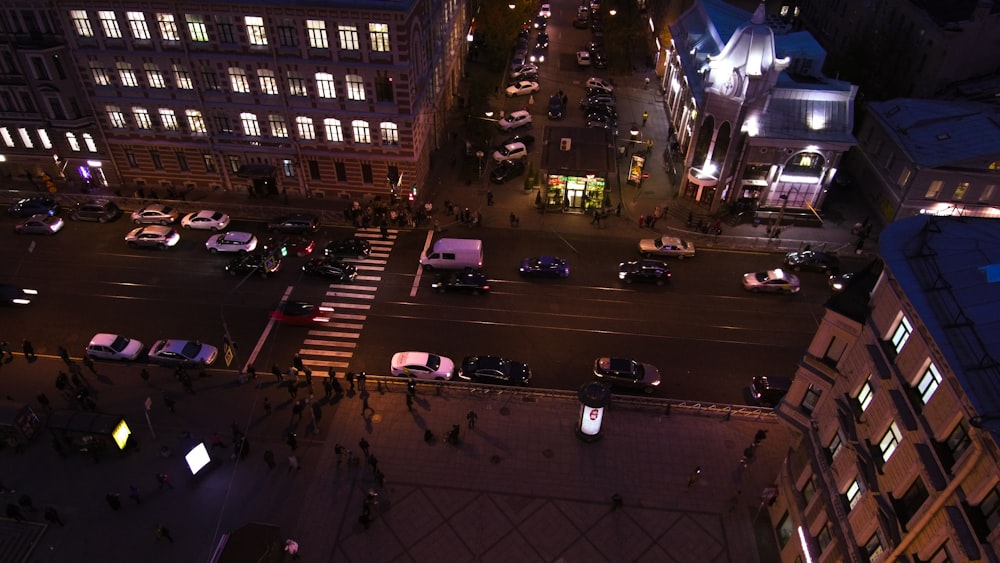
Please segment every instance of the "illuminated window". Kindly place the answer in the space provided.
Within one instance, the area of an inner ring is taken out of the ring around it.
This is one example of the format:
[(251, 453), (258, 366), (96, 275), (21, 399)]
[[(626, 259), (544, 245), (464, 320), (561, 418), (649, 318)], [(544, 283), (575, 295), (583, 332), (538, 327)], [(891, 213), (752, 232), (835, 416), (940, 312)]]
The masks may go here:
[(179, 41), (180, 37), (174, 15), (167, 13), (157, 13), (156, 16), (161, 37), (165, 41)]
[(115, 14), (113, 11), (99, 11), (98, 14), (104, 34), (107, 38), (122, 39), (122, 33)]
[(111, 83), (110, 75), (107, 68), (99, 61), (90, 61), (90, 67), (95, 84), (107, 86), (112, 84)]
[(305, 81), (303, 77), (298, 73), (293, 71), (289, 71), (287, 77), (289, 88), (289, 94), (292, 96), (307, 96)]
[(52, 144), (50, 139), (47, 133), (44, 129), (38, 129), (36, 132), (42, 144), (43, 148), (48, 149), (52, 149)]
[(338, 25), (338, 32), (340, 47), (343, 50), (355, 51), (359, 49), (359, 41), (358, 32), (356, 26), (350, 25)]
[(138, 81), (131, 64), (126, 62), (117, 62), (116, 66), (121, 84), (126, 87), (138, 87)]
[(207, 26), (202, 15), (185, 14), (185, 18), (189, 34), (193, 42), (209, 42), (209, 37), (207, 31)]
[(856, 505), (860, 498), (862, 491), (859, 481), (855, 478), (851, 483), (844, 495), (850, 509), (853, 509)]
[(879, 446), (882, 456), (883, 461), (887, 462), (892, 455), (902, 439), (901, 434), (895, 422), (893, 422), (880, 441)]
[(388, 24), (380, 23), (369, 23), (369, 33), (373, 52), (390, 52), (390, 43), (389, 28)]
[(926, 192), (924, 197), (928, 199), (934, 199), (938, 196), (941, 189), (943, 185), (943, 181), (939, 180), (936, 180), (931, 182)]
[(147, 80), (151, 88), (165, 88), (166, 85), (163, 73), (155, 63), (145, 63), (144, 68)]
[(277, 114), (270, 114), (268, 117), (268, 121), (270, 128), (272, 137), (282, 137), (280, 138), (288, 137), (288, 133), (287, 126), (283, 117)]
[(158, 112), (162, 124), (165, 130), (175, 131), (179, 130), (179, 123), (175, 114), (174, 110), (166, 108), (160, 108)]
[(263, 17), (245, 16), (245, 23), (249, 41), (252, 45), (265, 46), (268, 44), (263, 19)]
[(905, 187), (912, 175), (912, 171), (909, 167), (904, 167), (899, 176), (896, 183), (898, 187)]
[(141, 12), (127, 12), (127, 16), (131, 33), (134, 39), (139, 40), (148, 40), (151, 38), (147, 23), (144, 14)]
[(335, 85), (332, 74), (326, 73), (316, 73), (315, 78), (319, 97), (324, 98), (336, 98)]
[(194, 87), (190, 72), (181, 64), (175, 64), (172, 65), (172, 69), (177, 87), (181, 89), (193, 89)]
[(916, 386), (921, 398), (922, 402), (926, 405), (937, 389), (942, 381), (942, 377), (936, 367), (933, 363), (929, 363), (918, 381)]
[(979, 202), (987, 202), (993, 199), (996, 188), (996, 184), (987, 184), (979, 198)]
[(398, 144), (399, 140), (398, 127), (395, 123), (389, 122), (380, 122), (380, 132), (383, 144)]
[(906, 317), (901, 315), (893, 332), (890, 340), (893, 346), (893, 350), (898, 354), (902, 349), (912, 332), (912, 327)]
[(361, 76), (350, 74), (346, 76), (347, 98), (351, 100), (356, 100), (360, 101), (365, 100), (364, 82)]
[(321, 49), (327, 49), (329, 46), (325, 22), (321, 20), (307, 20), (308, 39), (310, 47)]
[(865, 411), (872, 401), (873, 392), (870, 383), (870, 375), (869, 377), (862, 386), (858, 394), (856, 399), (862, 411)]
[(207, 129), (205, 121), (201, 112), (197, 110), (189, 110), (184, 111), (187, 118), (189, 128), (192, 133), (204, 134), (207, 133)]
[(84, 133), (83, 136), (84, 142), (86, 146), (88, 151), (93, 153), (97, 151), (97, 147), (92, 134), (88, 133)]
[(94, 32), (86, 10), (71, 10), (70, 15), (75, 31), (79, 37), (94, 37)]
[(127, 123), (125, 115), (118, 106), (108, 105), (106, 107), (111, 127), (114, 128), (121, 129), (126, 127)]
[(274, 71), (263, 69), (259, 69), (258, 74), (261, 92), (267, 95), (275, 95), (279, 94), (278, 87)]
[(305, 140), (315, 140), (316, 138), (313, 120), (308, 117), (300, 116), (295, 118), (299, 137)]
[(969, 182), (960, 182), (956, 188), (953, 194), (952, 199), (956, 201), (960, 201), (964, 199), (966, 193), (969, 187)]
[(140, 107), (132, 107), (133, 116), (139, 129), (151, 129), (153, 125), (151, 117), (147, 109)]
[(206, 172), (214, 172), (216, 167), (215, 161), (213, 155), (209, 154), (203, 154), (203, 162)]
[[(76, 152), (79, 152), (81, 149), (79, 142), (74, 133), (68, 132), (66, 135), (67, 142), (71, 149)], [(10, 135), (4, 135), (6, 139)], [(5, 129), (0, 132), (6, 132)]]
[(228, 69), (232, 90), (239, 93), (249, 93), (250, 90), (249, 83), (246, 73), (243, 69), (236, 67), (231, 67)]
[(241, 113), (240, 116), (244, 134), (248, 136), (261, 137), (261, 132), (257, 116), (251, 113)]
[(366, 144), (371, 143), (370, 131), (368, 122), (361, 120), (354, 120), (352, 123), (353, 138), (356, 143)]
[(324, 128), (327, 141), (334, 142), (343, 142), (344, 138), (343, 129), (340, 120), (332, 118), (326, 118), (324, 121)]

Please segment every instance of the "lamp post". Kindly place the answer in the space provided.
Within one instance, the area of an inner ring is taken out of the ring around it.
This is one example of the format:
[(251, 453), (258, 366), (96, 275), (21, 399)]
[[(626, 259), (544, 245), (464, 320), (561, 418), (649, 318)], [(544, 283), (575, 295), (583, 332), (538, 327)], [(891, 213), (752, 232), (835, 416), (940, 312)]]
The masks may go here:
[(480, 177), (483, 175), (483, 168), (485, 152), (481, 150), (477, 150), (475, 154), (476, 155), (479, 168), (478, 167), (479, 172), (478, 173)]
[(789, 197), (791, 193), (800, 191), (797, 187), (792, 187), (785, 193), (778, 196), (782, 203), (775, 223), (772, 227), (769, 234), (772, 234), (778, 230), (779, 230), (785, 213)]

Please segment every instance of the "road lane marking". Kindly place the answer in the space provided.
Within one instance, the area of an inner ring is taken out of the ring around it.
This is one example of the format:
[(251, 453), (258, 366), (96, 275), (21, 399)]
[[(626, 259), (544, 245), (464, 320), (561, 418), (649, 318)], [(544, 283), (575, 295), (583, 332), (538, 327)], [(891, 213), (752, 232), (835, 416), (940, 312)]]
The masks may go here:
[[(277, 322), (276, 318), (271, 317), (262, 332), (256, 344), (242, 370), (245, 373), (248, 366), (253, 365), (271, 331)], [(295, 286), (288, 286), (279, 302), (278, 307), (274, 310), (278, 312), (285, 303), (286, 303)]]

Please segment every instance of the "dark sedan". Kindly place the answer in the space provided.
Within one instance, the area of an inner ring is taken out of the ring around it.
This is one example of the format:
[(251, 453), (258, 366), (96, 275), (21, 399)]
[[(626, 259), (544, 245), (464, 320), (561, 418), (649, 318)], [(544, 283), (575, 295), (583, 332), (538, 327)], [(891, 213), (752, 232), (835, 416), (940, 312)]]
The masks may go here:
[(6, 284), (0, 284), (0, 305), (9, 306), (25, 305), (29, 304), (39, 295), (37, 290)]
[(539, 256), (541, 257), (525, 258), (521, 263), (519, 269), (522, 276), (543, 277), (553, 277), (564, 278), (569, 276), (570, 272), (570, 267), (568, 261), (559, 257), (547, 256)]
[(342, 257), (367, 258), (371, 252), (371, 248), (369, 242), (363, 239), (355, 238), (349, 238), (329, 243), (324, 250), (325, 256), (332, 257)]
[(839, 259), (834, 255), (823, 252), (809, 250), (798, 252), (791, 252), (787, 254), (784, 261), (784, 265), (790, 269), (797, 272), (802, 271), (812, 271), (832, 274), (839, 273), (840, 266)]
[(319, 228), (320, 223), (317, 217), (311, 215), (301, 214), (295, 214), (277, 218), (267, 223), (267, 230), (274, 232), (297, 233), (315, 233)]
[(48, 197), (31, 197), (21, 199), (10, 206), (8, 210), (9, 214), (15, 217), (25, 218), (40, 214), (51, 215), (55, 215), (59, 213), (61, 209), (61, 205), (53, 199)]
[(315, 258), (308, 261), (302, 267), (303, 272), (340, 282), (352, 281), (356, 278), (357, 270), (356, 266), (333, 259), (323, 259)]
[(460, 379), (471, 382), (498, 385), (507, 385), (526, 386), (530, 382), (531, 376), (530, 368), (524, 363), (495, 356), (471, 356), (463, 359), (458, 375)]
[(626, 358), (602, 357), (595, 360), (594, 373), (595, 377), (608, 382), (615, 386), (621, 386), (641, 389), (646, 393), (652, 393), (655, 387), (660, 385), (661, 379), (659, 370), (653, 365)]
[(466, 270), (446, 273), (438, 275), (437, 279), (432, 283), (431, 287), (435, 290), (441, 293), (448, 292), (462, 292), (471, 293), (475, 295), (488, 292), (490, 288), (489, 280), (481, 272), (473, 270)]
[(671, 277), (671, 272), (668, 265), (664, 261), (656, 260), (647, 259), (641, 260), (619, 263), (619, 279), (630, 284), (636, 281), (654, 283), (659, 286), (664, 285)]
[(257, 273), (263, 277), (268, 277), (278, 272), (281, 267), (281, 259), (269, 253), (256, 252), (238, 256), (231, 261), (225, 268), (228, 273), (232, 275), (247, 275), (253, 273)]
[(290, 256), (303, 257), (311, 254), (315, 247), (315, 242), (312, 238), (296, 235), (291, 235), (282, 237), (273, 237), (267, 240), (264, 246), (264, 250), (276, 250), (282, 256)]
[(498, 184), (502, 184), (512, 179), (522, 175), (525, 171), (525, 166), (523, 160), (503, 160), (492, 171), (490, 177), (491, 182)]
[(552, 120), (558, 120), (565, 116), (565, 105), (562, 101), (562, 97), (557, 94), (555, 94), (550, 97), (548, 105), (548, 118)]

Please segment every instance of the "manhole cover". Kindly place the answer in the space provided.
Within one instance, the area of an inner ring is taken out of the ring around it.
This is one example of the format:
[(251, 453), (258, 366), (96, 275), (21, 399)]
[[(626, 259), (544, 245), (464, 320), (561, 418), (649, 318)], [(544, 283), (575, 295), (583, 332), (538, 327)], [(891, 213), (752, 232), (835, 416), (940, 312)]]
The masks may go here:
[(542, 451), (542, 453), (543, 457), (547, 458), (551, 458), (554, 456), (554, 452), (550, 449), (546, 449)]
[(500, 414), (506, 416), (510, 414), (510, 410), (507, 406), (499, 408), (499, 412)]
[(491, 456), (490, 461), (492, 464), (499, 464), (501, 460), (500, 456), (496, 455), (492, 455), (494, 456)]

